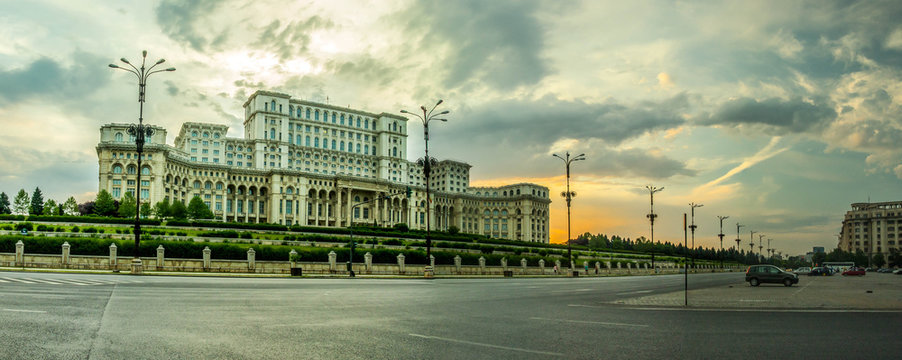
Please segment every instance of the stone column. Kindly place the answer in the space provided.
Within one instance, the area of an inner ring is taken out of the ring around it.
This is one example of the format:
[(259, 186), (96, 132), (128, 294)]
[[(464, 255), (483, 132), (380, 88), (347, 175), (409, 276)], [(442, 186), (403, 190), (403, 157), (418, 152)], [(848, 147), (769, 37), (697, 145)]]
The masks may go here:
[(163, 269), (164, 265), (164, 256), (165, 250), (163, 246), (159, 245), (157, 249), (157, 254), (156, 267), (158, 271)]
[(367, 273), (371, 273), (372, 271), (372, 260), (373, 256), (370, 252), (366, 252), (364, 256), (365, 264), (365, 269)]
[(478, 260), (481, 274), (485, 274), (485, 263), (486, 261), (484, 257), (480, 256), (480, 257)]
[(208, 249), (210, 248), (206, 246), (203, 250), (203, 267), (204, 271), (208, 271), (211, 267), (211, 249)]
[(402, 253), (397, 256), (397, 260), (399, 268), (399, 273), (404, 274), (406, 270), (405, 257)]
[(457, 273), (459, 274), (461, 271), (462, 258), (458, 255), (456, 255), (454, 259), (454, 263)]
[(334, 272), (337, 269), (336, 264), (337, 255), (334, 251), (330, 251), (328, 254), (329, 268), (330, 272)]
[(20, 265), (24, 263), (24, 244), (20, 239), (16, 244), (16, 253), (15, 257), (16, 265)]
[(297, 263), (296, 259), (298, 253), (293, 248), (289, 254), (289, 258), (290, 266), (291, 268), (295, 268), (297, 267)]
[(248, 270), (252, 272), (256, 271), (255, 270), (255, 251), (253, 248), (249, 248), (247, 252)]
[(62, 244), (62, 264), (64, 268), (68, 267), (70, 260), (70, 245), (68, 242), (64, 242), (64, 244)]
[(527, 270), (527, 260), (524, 258), (522, 258), (520, 262), (521, 263), (522, 273), (522, 274), (526, 274)]
[(434, 255), (431, 255), (430, 253), (430, 266), (435, 267), (435, 259)]
[(117, 264), (117, 248), (115, 244), (116, 243), (114, 243), (110, 245), (109, 250), (110, 251), (109, 258), (109, 264), (110, 268), (114, 268)]
[(544, 259), (540, 259), (539, 262), (539, 267), (542, 275), (546, 274), (545, 273), (545, 263)]

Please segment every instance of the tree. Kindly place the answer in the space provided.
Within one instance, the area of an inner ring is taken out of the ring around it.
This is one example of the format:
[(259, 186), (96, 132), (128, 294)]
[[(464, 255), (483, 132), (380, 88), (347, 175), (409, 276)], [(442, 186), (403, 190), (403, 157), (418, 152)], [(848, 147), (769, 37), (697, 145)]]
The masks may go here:
[(886, 263), (884, 256), (882, 253), (875, 253), (874, 255), (873, 253), (871, 264), (875, 267), (879, 268), (883, 267)]
[(187, 210), (187, 214), (189, 218), (194, 220), (201, 219), (212, 219), (214, 216), (212, 212), (206, 204), (202, 200), (199, 196), (194, 196), (189, 203)]
[(457, 226), (453, 225), (452, 225), (447, 229), (448, 234), (453, 235), (457, 234), (460, 230)]
[(31, 198), (30, 213), (31, 214), (39, 215), (43, 214), (44, 201), (42, 193), (38, 186), (36, 187)]
[(115, 214), (116, 209), (113, 197), (109, 192), (104, 189), (99, 192), (93, 204), (93, 213), (100, 216), (110, 216)]
[(134, 217), (136, 213), (137, 206), (135, 197), (133, 196), (131, 192), (126, 192), (124, 196), (123, 196), (119, 205), (118, 213), (119, 217), (129, 218), (130, 217)]
[(65, 203), (61, 205), (61, 209), (62, 215), (76, 216), (79, 215), (78, 206), (77, 202), (74, 198), (70, 196)]
[(184, 204), (180, 201), (174, 201), (170, 207), (169, 212), (169, 216), (175, 219), (180, 220), (185, 220), (188, 214), (187, 209)]
[(902, 266), (902, 252), (895, 248), (890, 248), (889, 261), (889, 262), (888, 266), (892, 267), (894, 266), (899, 267), (897, 266)]
[(150, 206), (149, 202), (142, 202), (140, 208), (140, 214), (141, 218), (148, 218), (151, 216), (152, 212), (151, 206)]
[(78, 215), (84, 216), (89, 215), (95, 215), (94, 210), (95, 202), (93, 201), (87, 201), (89, 202), (82, 203), (77, 205), (78, 213)]
[(823, 264), (827, 259), (827, 254), (823, 252), (817, 252), (813, 254), (813, 256), (812, 261), (815, 266), (823, 266)]
[(0, 192), (0, 214), (11, 214), (11, 211), (9, 199), (8, 195), (4, 192)]
[(24, 189), (20, 189), (14, 201), (13, 209), (13, 213), (17, 215), (28, 215), (30, 208), (30, 199), (27, 193)]
[(43, 215), (56, 215), (58, 211), (58, 207), (56, 203), (53, 199), (48, 199), (43, 206)]
[(171, 206), (168, 198), (163, 199), (165, 200), (160, 201), (154, 205), (153, 212), (155, 217), (159, 219), (164, 219), (170, 216), (170, 208)]

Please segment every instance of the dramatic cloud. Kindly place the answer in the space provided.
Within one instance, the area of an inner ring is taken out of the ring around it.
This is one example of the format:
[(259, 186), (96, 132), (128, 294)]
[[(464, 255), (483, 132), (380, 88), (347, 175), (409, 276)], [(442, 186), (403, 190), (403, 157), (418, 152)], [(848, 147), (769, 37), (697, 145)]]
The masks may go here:
[(38, 59), (31, 63), (27, 67), (19, 69), (0, 70), (0, 102), (12, 103), (34, 97), (38, 97), (54, 101), (69, 101), (77, 97), (89, 94), (106, 85), (110, 78), (109, 70), (102, 65), (104, 60), (96, 56), (82, 52), (75, 52), (72, 57), (74, 64), (70, 66), (65, 66), (51, 59), (44, 57)]
[(730, 125), (735, 126), (742, 125), (759, 126), (769, 133), (773, 134), (790, 133), (797, 133), (822, 129), (835, 119), (837, 114), (830, 106), (823, 104), (813, 104), (798, 98), (787, 100), (773, 98), (760, 101), (748, 98), (742, 98), (726, 102), (719, 107), (710, 118), (699, 121), (706, 125)]
[(426, 32), (420, 44), (421, 50), (437, 56), (442, 56), (448, 67), (445, 73), (444, 84), (449, 87), (483, 84), (502, 90), (509, 90), (518, 86), (535, 84), (552, 71), (542, 54), (544, 46), (543, 29), (536, 13), (539, 3), (535, 1), (523, 1), (511, 2), (466, 0), (462, 1), (418, 1), (408, 10), (402, 14), (403, 18), (412, 19), (409, 34), (413, 36)]
[[(199, 20), (214, 11), (222, 2), (214, 0), (166, 0), (159, 3), (155, 10), (157, 22), (165, 34), (174, 40), (186, 44), (197, 51), (204, 51), (211, 42), (222, 42), (227, 33), (211, 34), (199, 27)], [(214, 35), (214, 39), (208, 38), (209, 35)]]

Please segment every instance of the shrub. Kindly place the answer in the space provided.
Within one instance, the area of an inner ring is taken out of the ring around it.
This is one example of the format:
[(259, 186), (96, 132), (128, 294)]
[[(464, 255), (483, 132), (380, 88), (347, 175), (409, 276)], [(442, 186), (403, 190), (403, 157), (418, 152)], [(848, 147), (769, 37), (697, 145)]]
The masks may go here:
[(87, 227), (83, 229), (82, 232), (86, 233), (90, 233), (93, 234), (98, 232), (96, 228), (91, 227)]
[(36, 227), (36, 231), (40, 231), (44, 232), (49, 231), (53, 231), (53, 229), (54, 228), (41, 224)]
[(15, 230), (20, 231), (24, 230), (31, 231), (33, 230), (33, 224), (29, 222), (25, 222), (21, 223), (17, 223), (15, 226)]
[(74, 233), (78, 233), (80, 230), (78, 226), (74, 226), (69, 230)]

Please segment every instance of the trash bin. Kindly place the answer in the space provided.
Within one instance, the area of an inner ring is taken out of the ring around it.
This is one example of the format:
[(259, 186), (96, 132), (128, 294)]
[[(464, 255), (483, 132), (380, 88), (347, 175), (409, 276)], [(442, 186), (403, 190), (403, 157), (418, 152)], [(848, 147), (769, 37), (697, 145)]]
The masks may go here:
[(302, 268), (298, 267), (292, 267), (291, 269), (290, 267), (291, 276), (302, 276)]
[(579, 271), (572, 271), (572, 277), (578, 277), (579, 275)]
[(503, 272), (503, 276), (506, 277), (513, 277), (513, 271), (511, 270), (506, 270), (504, 271)]

